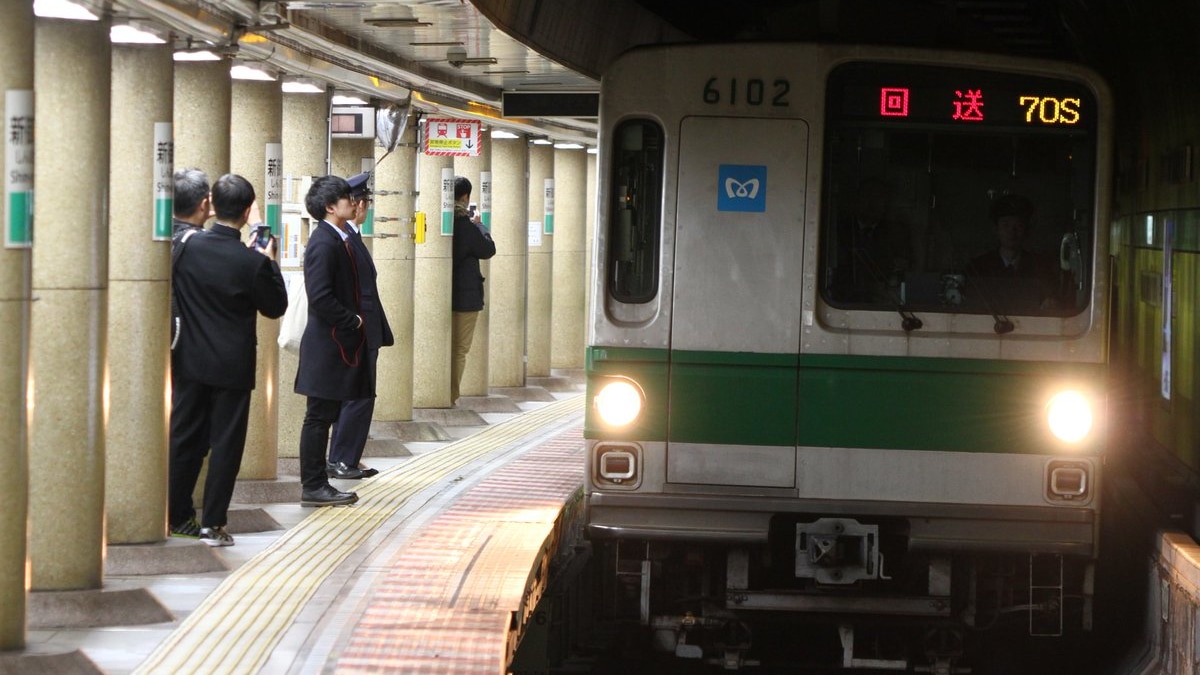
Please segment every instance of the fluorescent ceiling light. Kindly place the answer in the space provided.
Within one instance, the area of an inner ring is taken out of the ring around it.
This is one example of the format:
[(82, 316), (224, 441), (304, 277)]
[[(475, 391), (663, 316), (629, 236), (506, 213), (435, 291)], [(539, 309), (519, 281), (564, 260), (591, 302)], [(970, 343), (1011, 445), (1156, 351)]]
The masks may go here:
[(165, 44), (167, 41), (155, 33), (133, 25), (125, 24), (117, 24), (110, 27), (110, 41), (114, 43), (123, 44)]
[(310, 81), (304, 80), (284, 80), (281, 84), (281, 90), (286, 93), (304, 93), (311, 94), (324, 93), (325, 89)]
[(532, 139), (531, 143), (535, 145), (552, 145), (552, 141), (543, 138)]
[(222, 57), (214, 52), (206, 50), (201, 50), (197, 51), (176, 51), (173, 56), (174, 61), (219, 61)]
[(335, 94), (331, 101), (332, 105), (365, 105), (369, 102), (361, 97), (353, 95)]
[(491, 132), (491, 137), (494, 139), (515, 139), (520, 137), (518, 135), (509, 131), (501, 129), (496, 129)]
[(580, 144), (571, 142), (565, 142), (561, 143), (554, 143), (554, 149), (572, 150), (583, 149), (584, 146)]
[(598, 154), (598, 148), (594, 147), (588, 147), (587, 150), (587, 154), (596, 155)]
[(277, 78), (272, 74), (261, 68), (249, 66), (244, 64), (238, 64), (232, 66), (230, 70), (230, 76), (234, 79), (260, 81), (275, 81)]
[(34, 0), (34, 12), (36, 16), (43, 18), (55, 18), (96, 21), (100, 18), (80, 4), (66, 0)]

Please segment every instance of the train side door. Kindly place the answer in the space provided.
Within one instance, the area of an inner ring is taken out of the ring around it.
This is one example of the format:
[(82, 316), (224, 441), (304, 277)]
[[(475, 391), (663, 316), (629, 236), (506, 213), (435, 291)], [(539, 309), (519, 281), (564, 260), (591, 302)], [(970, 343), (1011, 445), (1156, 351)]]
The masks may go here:
[(803, 228), (809, 127), (803, 120), (699, 117), (688, 117), (681, 123), (672, 302), (667, 481), (673, 483), (716, 484), (794, 488), (797, 411), (797, 371), (801, 306)]

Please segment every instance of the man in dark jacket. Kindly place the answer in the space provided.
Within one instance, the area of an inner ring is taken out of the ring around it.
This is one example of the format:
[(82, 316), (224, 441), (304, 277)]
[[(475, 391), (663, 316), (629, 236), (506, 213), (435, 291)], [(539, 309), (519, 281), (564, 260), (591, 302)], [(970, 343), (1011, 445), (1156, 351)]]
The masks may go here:
[(376, 397), (376, 365), (379, 347), (395, 343), (377, 292), (375, 270), (368, 251), (346, 224), (356, 213), (349, 184), (338, 176), (326, 176), (315, 179), (305, 198), (306, 209), (317, 224), (310, 234), (303, 261), (309, 318), (301, 341), (295, 392), (308, 397), (299, 448), (303, 506), (347, 505), (357, 501), (356, 493), (339, 491), (328, 483), (326, 455), (330, 427), (338, 418), (343, 402)]
[(478, 316), (484, 305), (484, 279), (480, 270), (480, 259), (491, 259), (497, 251), (490, 234), (481, 226), (478, 215), (472, 218), (468, 210), (472, 188), (470, 181), (461, 175), (454, 178), (454, 215), (452, 289), (452, 350), (451, 405), (455, 405), (459, 397), (460, 385)]
[[(198, 537), (211, 546), (232, 546), (233, 540), (225, 530), (228, 509), (243, 454), (248, 421), (251, 392), (255, 385), (257, 314), (277, 319), (287, 308), (287, 293), (280, 270), (274, 260), (275, 240), (264, 250), (249, 248), (240, 241), (240, 229), (246, 222), (255, 199), (254, 187), (242, 176), (227, 174), (218, 179), (211, 192), (217, 220), (210, 230), (198, 230), (186, 240), (175, 263), (172, 284), (179, 320), (179, 339), (172, 353), (173, 392), (170, 431), (169, 518), (172, 534)], [(206, 453), (211, 448), (200, 523), (196, 522), (192, 496)]]

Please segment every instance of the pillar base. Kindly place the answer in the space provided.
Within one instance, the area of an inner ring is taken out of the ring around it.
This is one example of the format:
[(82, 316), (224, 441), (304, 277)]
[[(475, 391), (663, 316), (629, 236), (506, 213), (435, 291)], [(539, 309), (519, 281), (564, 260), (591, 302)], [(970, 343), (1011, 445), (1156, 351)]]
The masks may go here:
[(154, 624), (174, 621), (175, 617), (147, 589), (135, 589), (107, 591), (97, 589), (70, 591), (36, 591), (29, 593), (27, 609), (28, 629), (41, 630), (63, 628), (84, 628)]
[(547, 377), (527, 377), (526, 381), (528, 386), (535, 386), (543, 388), (549, 392), (568, 393), (573, 393), (578, 391), (580, 387), (574, 378), (566, 375), (552, 375)]
[(457, 408), (469, 410), (480, 413), (509, 413), (518, 414), (522, 412), (511, 397), (499, 394), (490, 394), (485, 396), (461, 396), (457, 403)]
[(414, 419), (434, 423), (444, 427), (475, 426), (486, 426), (487, 422), (474, 410), (463, 408), (421, 408), (413, 410)]
[[(547, 389), (540, 386), (525, 386), (521, 387), (494, 387), (490, 388), (490, 392), (495, 394), (504, 396), (517, 403), (528, 402), (554, 402), (556, 399)], [(531, 380), (540, 378), (529, 378)]]
[(25, 673), (42, 673), (60, 675), (104, 675), (104, 671), (99, 668), (78, 649), (70, 652), (61, 654), (0, 654), (0, 673), (7, 675), (15, 675)]
[(170, 537), (166, 541), (152, 544), (120, 545), (108, 545), (104, 574), (112, 576), (164, 575), (175, 574), (195, 574), (213, 572), (225, 572), (230, 569), (211, 547), (193, 539)]
[[(452, 439), (437, 423), (423, 418), (406, 421), (373, 421), (371, 428), (371, 436), (376, 439), (385, 439), (416, 442), (429, 441), (447, 441)], [(414, 418), (418, 411), (414, 410)]]

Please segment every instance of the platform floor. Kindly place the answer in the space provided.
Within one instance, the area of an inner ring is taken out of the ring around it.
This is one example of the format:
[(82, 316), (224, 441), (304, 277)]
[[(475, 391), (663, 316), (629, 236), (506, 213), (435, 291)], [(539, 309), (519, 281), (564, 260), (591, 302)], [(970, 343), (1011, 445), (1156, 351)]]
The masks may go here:
[[(25, 655), (77, 653), (107, 675), (178, 673), (257, 673), (270, 674), (347, 673), (499, 673), (504, 655), (506, 628), (538, 582), (536, 563), (552, 533), (561, 508), (579, 488), (582, 469), (582, 393), (555, 392), (548, 401), (517, 402), (520, 413), (481, 413), (482, 426), (444, 426), (451, 441), (405, 441), (409, 457), (364, 457), (381, 474), (363, 481), (334, 481), (342, 489), (357, 489), (361, 500), (352, 507), (311, 509), (294, 502), (233, 507), (265, 511), (283, 529), (235, 534), (235, 546), (210, 549), (230, 570), (191, 574), (105, 576), (104, 591), (145, 588), (177, 618), (169, 623), (87, 629), (29, 630)], [(193, 540), (171, 539), (164, 546), (207, 546)]]

